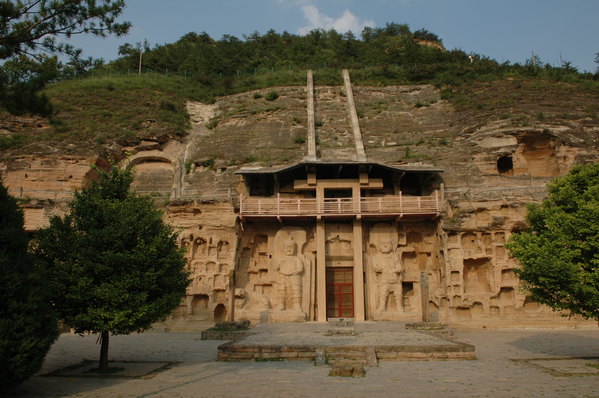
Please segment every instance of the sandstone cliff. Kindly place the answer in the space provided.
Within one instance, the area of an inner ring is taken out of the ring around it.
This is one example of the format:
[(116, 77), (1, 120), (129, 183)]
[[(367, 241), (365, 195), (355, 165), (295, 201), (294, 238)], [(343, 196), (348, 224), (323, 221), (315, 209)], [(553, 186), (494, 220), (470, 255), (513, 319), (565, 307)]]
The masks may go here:
[[(534, 82), (508, 81), (476, 84), (470, 91), (447, 93), (430, 86), (354, 87), (354, 95), (368, 161), (390, 164), (430, 164), (443, 169), (445, 207), (437, 227), (413, 233), (406, 230), (406, 245), (413, 248), (414, 260), (426, 268), (427, 257), (434, 256), (439, 271), (431, 301), (432, 310), (442, 309), (440, 319), (452, 322), (476, 321), (488, 324), (507, 321), (522, 322), (536, 318), (541, 322), (558, 322), (558, 316), (528, 300), (518, 286), (512, 261), (502, 245), (511, 233), (524, 228), (525, 203), (541, 200), (546, 194), (545, 185), (554, 177), (566, 173), (573, 164), (599, 160), (598, 93), (581, 92), (564, 83), (542, 86)], [(181, 244), (189, 248), (190, 269), (195, 273), (188, 301), (177, 314), (184, 319), (222, 319), (229, 308), (230, 273), (243, 256), (237, 211), (239, 194), (247, 193), (235, 172), (242, 166), (276, 166), (301, 161), (307, 154), (306, 88), (302, 87), (277, 87), (255, 91), (219, 98), (215, 104), (188, 103), (191, 127), (184, 138), (147, 137), (129, 142), (111, 143), (101, 153), (69, 156), (36, 146), (34, 151), (5, 151), (0, 164), (2, 178), (10, 193), (20, 199), (25, 212), (26, 227), (30, 232), (47, 225), (48, 216), (66, 211), (73, 191), (86, 185), (94, 176), (91, 165), (106, 165), (110, 155), (136, 171), (134, 190), (155, 196), (157, 206), (165, 207), (165, 218), (181, 232)], [(350, 158), (354, 146), (343, 87), (315, 86), (317, 150), (324, 161)], [(11, 118), (2, 124), (5, 135), (16, 129), (44, 130), (48, 125), (42, 120)], [(274, 101), (265, 100), (266, 92), (275, 90), (279, 96)]]

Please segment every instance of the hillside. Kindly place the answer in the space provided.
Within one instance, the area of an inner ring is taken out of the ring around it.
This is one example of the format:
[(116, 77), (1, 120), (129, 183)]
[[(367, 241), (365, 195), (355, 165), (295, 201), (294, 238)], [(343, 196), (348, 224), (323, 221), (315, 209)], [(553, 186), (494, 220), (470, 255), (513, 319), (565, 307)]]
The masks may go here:
[[(579, 324), (577, 317), (567, 321), (531, 300), (519, 286), (514, 263), (504, 246), (510, 235), (526, 227), (526, 204), (545, 198), (547, 183), (576, 164), (599, 161), (599, 81), (567, 66), (500, 64), (487, 58), (444, 49), (439, 39), (427, 44), (403, 27), (393, 25), (358, 40), (328, 32), (299, 37), (271, 33), (238, 41), (231, 38), (217, 42), (198, 34), (148, 51), (146, 61), (162, 73), (133, 74), (123, 68), (136, 58), (130, 55), (81, 76), (51, 83), (45, 90), (54, 110), (49, 118), (0, 114), (0, 174), (10, 193), (18, 198), (24, 211), (26, 229), (31, 232), (47, 225), (50, 215), (66, 213), (72, 194), (95, 178), (94, 164), (103, 168), (115, 161), (134, 170), (133, 190), (152, 197), (166, 219), (179, 233), (180, 247), (185, 247), (192, 279), (186, 300), (161, 329), (193, 329), (196, 322), (225, 320), (235, 310), (237, 318), (256, 322), (325, 321), (329, 310), (325, 279), (338, 268), (355, 278), (351, 313), (359, 319), (417, 321), (426, 310), (436, 320), (472, 325), (532, 324), (536, 325)], [(282, 254), (302, 256), (301, 286), (289, 287), (277, 266)], [(393, 274), (393, 293), (380, 291), (374, 282), (379, 276), (369, 262), (382, 257)], [(307, 63), (324, 61), (309, 79)], [(291, 250), (281, 247), (285, 238), (297, 243)], [(379, 250), (382, 236), (392, 251)], [(349, 65), (349, 78), (342, 78), (341, 67)], [(392, 270), (403, 266), (402, 275)], [(287, 52), (275, 58), (283, 47)]]
[[(114, 145), (131, 143), (148, 138), (161, 140), (184, 137), (190, 126), (185, 108), (186, 100), (214, 103), (214, 98), (206, 98), (206, 91), (203, 86), (182, 77), (154, 75), (132, 75), (71, 80), (52, 85), (45, 91), (54, 105), (56, 114), (50, 120), (34, 116), (17, 118), (5, 113), (1, 120), (0, 150), (8, 154), (45, 152), (49, 144), (57, 153), (89, 154)], [(599, 85), (592, 81), (569, 83), (517, 77), (441, 88), (433, 97), (411, 100), (404, 104), (408, 106), (407, 110), (425, 114), (428, 108), (439, 101), (451, 105), (452, 131), (458, 131), (474, 121), (484, 123), (493, 120), (503, 120), (508, 126), (532, 126), (545, 123), (555, 123), (576, 126), (596, 123), (599, 110)], [(293, 104), (287, 101), (294, 96), (269, 101), (264, 98), (253, 98), (256, 89), (267, 95), (269, 86), (283, 81), (294, 80), (300, 92), (305, 82), (298, 70), (292, 78), (275, 73), (266, 74), (232, 105), (224, 95), (217, 102), (223, 102), (222, 109), (210, 124), (218, 130), (219, 120), (230, 118), (276, 115), (284, 118), (288, 107), (293, 108)], [(375, 128), (377, 121), (402, 110), (391, 99), (371, 98), (367, 96), (357, 98), (359, 115), (366, 125)], [(340, 79), (331, 78), (335, 71), (316, 71), (315, 78), (318, 85), (327, 84), (330, 88), (341, 84)], [(352, 72), (352, 82), (358, 86), (384, 86), (380, 84), (373, 85), (372, 76), (363, 77), (361, 71)], [(300, 124), (306, 113), (301, 111), (287, 119), (289, 127), (301, 135)], [(421, 137), (391, 135), (384, 142), (419, 143)], [(234, 91), (246, 89), (247, 84), (241, 81)], [(406, 129), (397, 126), (386, 133), (402, 130), (405, 135)], [(438, 136), (437, 140), (447, 143), (450, 137)], [(327, 123), (327, 115), (321, 115), (320, 123)], [(299, 142), (303, 138), (293, 136), (292, 143)], [(300, 102), (303, 95), (299, 93), (295, 95)]]
[[(266, 95), (271, 87), (305, 87), (307, 69), (314, 69), (316, 86), (332, 88), (327, 98), (337, 94), (336, 87), (342, 85), (340, 68), (349, 68), (354, 87), (405, 87), (430, 85), (425, 94), (412, 96), (402, 103), (393, 101), (391, 92), (383, 88), (380, 99), (367, 93), (357, 98), (359, 115), (367, 129), (379, 130), (367, 145), (374, 151), (378, 145), (394, 142), (401, 146), (406, 158), (429, 157), (435, 154), (421, 144), (439, 142), (446, 146), (453, 135), (474, 121), (502, 120), (509, 125), (531, 125), (553, 122), (571, 124), (586, 117), (591, 124), (596, 118), (599, 81), (590, 74), (580, 74), (566, 62), (562, 66), (542, 65), (536, 58), (523, 65), (501, 63), (479, 54), (468, 54), (458, 49), (447, 51), (440, 37), (424, 29), (413, 31), (405, 24), (388, 23), (385, 27), (364, 29), (360, 38), (334, 31), (315, 30), (303, 36), (269, 31), (263, 35), (256, 32), (241, 39), (227, 35), (217, 41), (205, 33), (188, 33), (174, 43), (145, 47), (128, 44), (119, 49), (120, 58), (108, 64), (77, 71), (65, 65), (54, 73), (60, 80), (47, 86), (43, 93), (50, 99), (52, 113), (48, 119), (35, 117), (15, 118), (5, 112), (0, 119), (0, 149), (6, 157), (22, 153), (91, 154), (131, 146), (147, 138), (162, 143), (171, 139), (181, 140), (190, 129), (187, 100), (218, 105), (214, 119), (208, 122), (210, 130), (220, 131), (228, 118), (263, 119), (271, 116), (283, 123), (280, 128), (293, 130), (293, 138), (277, 140), (277, 148), (267, 156), (260, 154), (260, 136), (251, 140), (259, 153), (249, 159), (271, 164), (293, 158), (290, 154), (302, 143), (301, 128), (306, 114), (294, 111), (295, 107), (303, 107), (301, 89), (297, 93), (269, 99)], [(443, 121), (437, 120), (433, 130), (445, 130), (437, 136), (413, 136), (431, 128), (425, 121), (423, 129), (411, 131), (410, 122), (400, 118), (398, 127), (383, 126), (387, 117), (413, 114), (420, 118), (452, 119), (450, 128), (442, 127)], [(324, 131), (337, 112), (331, 101), (325, 100), (333, 108), (323, 109), (318, 121)], [(340, 129), (339, 134), (321, 140), (324, 146), (343, 146), (344, 134)], [(229, 162), (238, 165), (248, 159), (236, 154)], [(137, 74), (139, 51), (143, 52), (142, 74)], [(209, 147), (207, 156), (219, 158), (218, 148)], [(446, 104), (451, 106), (447, 114), (435, 112)], [(241, 95), (235, 104), (226, 98), (232, 95)], [(389, 153), (382, 157), (386, 160), (397, 160)], [(419, 148), (408, 147), (410, 143), (420, 143)]]

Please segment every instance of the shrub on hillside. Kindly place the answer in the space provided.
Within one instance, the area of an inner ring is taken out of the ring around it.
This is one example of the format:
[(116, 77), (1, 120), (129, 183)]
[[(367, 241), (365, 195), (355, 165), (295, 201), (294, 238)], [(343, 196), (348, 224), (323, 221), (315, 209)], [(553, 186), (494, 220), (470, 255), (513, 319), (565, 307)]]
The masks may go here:
[(277, 92), (278, 91), (269, 91), (265, 96), (264, 98), (269, 101), (273, 101), (277, 99), (279, 96)]

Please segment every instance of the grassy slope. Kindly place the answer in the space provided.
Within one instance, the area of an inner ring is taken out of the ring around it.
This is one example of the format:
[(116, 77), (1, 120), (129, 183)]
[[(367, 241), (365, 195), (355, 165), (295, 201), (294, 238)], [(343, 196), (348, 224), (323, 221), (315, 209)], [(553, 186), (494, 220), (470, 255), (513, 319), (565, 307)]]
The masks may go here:
[[(267, 73), (234, 80), (225, 80), (218, 86), (207, 86), (188, 78), (177, 76), (149, 75), (133, 75), (91, 78), (59, 82), (47, 88), (46, 93), (51, 99), (57, 113), (50, 122), (33, 123), (30, 128), (7, 128), (12, 133), (0, 135), (0, 151), (15, 153), (35, 153), (48, 146), (59, 149), (62, 153), (94, 153), (115, 142), (132, 143), (139, 139), (165, 136), (173, 138), (179, 136), (189, 127), (184, 103), (189, 99), (211, 102), (218, 95), (252, 90), (281, 85), (305, 85), (305, 71), (289, 71)], [(458, 119), (466, 120), (513, 119), (515, 125), (525, 125), (535, 120), (566, 122), (573, 119), (589, 119), (596, 123), (599, 112), (599, 82), (588, 80), (575, 83), (567, 83), (517, 77), (498, 80), (476, 82), (444, 89), (442, 96), (456, 107)], [(380, 85), (402, 84), (377, 75), (376, 71), (361, 70), (352, 72), (353, 83), (357, 85)], [(341, 85), (340, 71), (331, 70), (315, 71), (315, 84)], [(7, 127), (8, 115), (0, 116), (0, 127)]]
[(108, 78), (110, 77), (67, 81), (56, 84), (48, 88), (47, 93), (56, 108), (57, 114), (53, 120), (55, 131), (55, 139), (60, 141), (85, 142), (95, 145), (106, 144), (113, 140), (126, 139), (137, 137), (144, 138), (185, 131), (188, 126), (185, 104), (187, 99), (195, 94), (187, 90), (185, 79), (179, 77), (165, 78), (161, 76), (145, 75), (139, 76)]

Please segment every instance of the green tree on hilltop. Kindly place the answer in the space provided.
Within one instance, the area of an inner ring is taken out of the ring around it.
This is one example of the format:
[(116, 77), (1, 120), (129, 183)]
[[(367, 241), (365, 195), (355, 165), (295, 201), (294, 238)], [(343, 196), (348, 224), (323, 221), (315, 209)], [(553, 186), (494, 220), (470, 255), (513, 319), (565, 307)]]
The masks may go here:
[(6, 188), (0, 183), (0, 290), (1, 294), (0, 305), (0, 389), (4, 390), (9, 387), (17, 385), (39, 370), (46, 354), (58, 335), (57, 319), (49, 301), (48, 283), (42, 270), (35, 266), (33, 257), (28, 254), (28, 237), (23, 228), (23, 215), (14, 198), (8, 195)]
[(528, 230), (514, 235), (510, 238), (507, 248), (520, 265), (516, 272), (535, 301), (549, 306), (556, 310), (565, 310), (584, 317), (599, 320), (599, 164), (590, 164), (583, 166), (576, 166), (567, 175), (557, 179), (549, 187), (549, 197), (538, 205), (529, 205), (527, 219), (530, 226)]
[(100, 172), (100, 180), (75, 195), (69, 214), (63, 217), (53, 217), (48, 228), (40, 231), (36, 251), (45, 262), (48, 269), (53, 290), (53, 302), (63, 320), (78, 333), (91, 332), (101, 334), (100, 371), (108, 368), (108, 351), (109, 335), (139, 332), (150, 327), (152, 323), (166, 318), (180, 303), (185, 294), (189, 281), (182, 250), (176, 246), (176, 234), (163, 221), (161, 212), (153, 206), (151, 199), (131, 193), (132, 172), (113, 167), (107, 172)]

